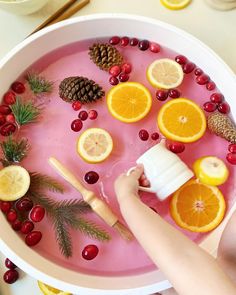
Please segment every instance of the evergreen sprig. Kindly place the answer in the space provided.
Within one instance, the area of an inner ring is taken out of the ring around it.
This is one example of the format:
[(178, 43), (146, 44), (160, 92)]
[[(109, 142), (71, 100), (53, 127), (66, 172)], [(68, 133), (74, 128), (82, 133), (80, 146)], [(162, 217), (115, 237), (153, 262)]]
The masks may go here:
[(62, 185), (53, 179), (53, 178), (46, 175), (35, 172), (31, 172), (30, 174), (31, 180), (31, 189), (33, 192), (36, 188), (36, 190), (47, 189), (51, 191), (56, 192), (63, 193), (64, 191), (64, 189)]
[(50, 93), (52, 91), (54, 82), (48, 80), (44, 77), (39, 75), (39, 74), (33, 72), (29, 72), (26, 78), (28, 82), (30, 87), (34, 94), (46, 93)]

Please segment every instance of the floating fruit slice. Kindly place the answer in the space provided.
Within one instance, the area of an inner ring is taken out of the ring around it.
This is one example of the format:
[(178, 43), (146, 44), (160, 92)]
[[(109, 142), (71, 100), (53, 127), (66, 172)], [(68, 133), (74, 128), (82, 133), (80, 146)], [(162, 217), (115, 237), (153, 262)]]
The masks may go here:
[(216, 187), (203, 184), (195, 180), (191, 180), (180, 188), (173, 196), (170, 205), (170, 213), (176, 224), (185, 229), (195, 232), (207, 232), (212, 230), (218, 226), (222, 220), (224, 216), (226, 207), (224, 198), (220, 190)]
[(149, 65), (147, 71), (147, 78), (151, 85), (157, 88), (164, 89), (170, 89), (178, 87), (182, 82), (184, 76), (183, 71), (181, 65), (176, 62), (176, 61), (166, 58), (162, 59), (160, 59), (156, 60)]
[(214, 156), (205, 156), (207, 157), (198, 158), (200, 159), (196, 160), (193, 166), (194, 171), (196, 176), (202, 183), (210, 185), (215, 185), (215, 186), (223, 184), (228, 179), (229, 173), (228, 169), (225, 164), (222, 160)]
[(83, 132), (79, 138), (77, 144), (77, 150), (79, 154), (86, 162), (91, 163), (98, 163), (103, 161), (108, 158), (113, 148), (113, 142), (112, 138), (108, 132), (103, 129), (99, 128), (90, 128)]
[(71, 295), (71, 293), (64, 292), (55, 288), (51, 287), (50, 286), (43, 283), (39, 281), (38, 280), (38, 285), (40, 289), (44, 295), (53, 295), (57, 294), (58, 295)]
[(29, 174), (26, 169), (22, 167), (14, 165), (11, 165), (0, 170), (0, 200), (7, 201), (13, 201), (18, 199), (24, 196), (28, 190), (29, 188), (30, 182), (30, 178)]
[(186, 6), (190, 4), (191, 0), (160, 0), (160, 1), (165, 7), (170, 9), (173, 10), (177, 10), (185, 8)]
[(147, 115), (151, 108), (152, 102), (152, 98), (150, 93), (148, 89), (139, 83), (133, 82), (124, 82), (126, 83), (121, 83), (114, 87), (110, 90), (107, 96), (107, 105), (110, 112), (115, 118), (123, 122), (129, 123), (136, 122), (142, 119)]
[(169, 101), (162, 106), (158, 114), (158, 118), (157, 119), (160, 130), (167, 138), (175, 141), (184, 142), (193, 142), (197, 140), (203, 136), (206, 129), (206, 119), (204, 114), (200, 107), (197, 104), (190, 100), (185, 98), (177, 98), (179, 99)]

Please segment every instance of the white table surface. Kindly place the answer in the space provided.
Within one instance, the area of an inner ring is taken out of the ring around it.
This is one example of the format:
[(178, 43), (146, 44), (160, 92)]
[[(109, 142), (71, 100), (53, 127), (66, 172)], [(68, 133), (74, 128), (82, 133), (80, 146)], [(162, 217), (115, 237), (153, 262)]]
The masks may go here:
[[(163, 7), (158, 0), (91, 0), (90, 4), (77, 13), (76, 16), (97, 13), (124, 13), (135, 14), (154, 18), (174, 25), (194, 35), (214, 50), (232, 69), (236, 74), (236, 40), (235, 36), (236, 20), (236, 9), (231, 11), (220, 11), (214, 10), (207, 6), (203, 0), (193, 0), (190, 6), (180, 11), (171, 11)], [(1, 38), (0, 47), (0, 59), (10, 50), (21, 41), (50, 15), (61, 5), (65, 4), (66, 0), (50, 0), (48, 4), (40, 11), (28, 16), (17, 16), (0, 10), (0, 34)], [(0, 295), (17, 295), (21, 294), (28, 295), (40, 295), (36, 281), (27, 275), (21, 272), (21, 277), (16, 284), (7, 286), (0, 278)], [(0, 273), (1, 277), (5, 269), (3, 263), (0, 263)], [(2, 261), (5, 259), (2, 256)]]

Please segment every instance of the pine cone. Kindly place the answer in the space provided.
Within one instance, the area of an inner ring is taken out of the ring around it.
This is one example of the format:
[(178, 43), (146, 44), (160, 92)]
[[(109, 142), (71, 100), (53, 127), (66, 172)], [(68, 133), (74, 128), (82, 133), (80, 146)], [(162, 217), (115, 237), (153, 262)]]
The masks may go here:
[(70, 77), (66, 78), (60, 83), (59, 88), (59, 96), (64, 100), (68, 102), (79, 101), (84, 104), (85, 103), (93, 102), (96, 101), (104, 96), (105, 94), (101, 87), (92, 80), (89, 80), (88, 78), (80, 76), (76, 76), (74, 77)]
[(223, 138), (232, 143), (236, 143), (236, 128), (234, 122), (226, 115), (224, 115), (218, 112), (216, 112), (214, 113), (208, 117), (207, 122), (209, 130), (213, 133)]
[(99, 43), (94, 43), (93, 46), (89, 48), (89, 51), (90, 59), (102, 70), (108, 71), (109, 70), (111, 66), (117, 65), (121, 65), (123, 61), (123, 58), (119, 51), (114, 47), (109, 44), (103, 43), (105, 44)]

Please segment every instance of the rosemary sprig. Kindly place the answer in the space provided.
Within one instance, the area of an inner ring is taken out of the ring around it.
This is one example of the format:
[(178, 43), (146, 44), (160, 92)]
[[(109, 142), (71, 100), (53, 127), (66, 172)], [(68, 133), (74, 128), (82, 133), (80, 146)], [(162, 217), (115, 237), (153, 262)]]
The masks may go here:
[(56, 237), (56, 239), (62, 254), (67, 258), (72, 256), (72, 242), (68, 227), (59, 219), (61, 218), (55, 218), (54, 221), (54, 229)]
[(30, 87), (34, 94), (46, 93), (50, 93), (52, 91), (54, 82), (48, 80), (44, 77), (39, 75), (39, 74), (33, 72), (29, 72), (26, 78), (28, 82)]
[(34, 105), (32, 101), (27, 101), (23, 102), (21, 98), (17, 97), (16, 100), (15, 104), (11, 105), (11, 108), (16, 120), (19, 125), (25, 125), (27, 124), (36, 122), (41, 112), (41, 110), (38, 106)]

